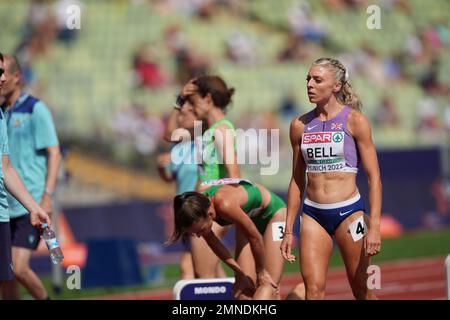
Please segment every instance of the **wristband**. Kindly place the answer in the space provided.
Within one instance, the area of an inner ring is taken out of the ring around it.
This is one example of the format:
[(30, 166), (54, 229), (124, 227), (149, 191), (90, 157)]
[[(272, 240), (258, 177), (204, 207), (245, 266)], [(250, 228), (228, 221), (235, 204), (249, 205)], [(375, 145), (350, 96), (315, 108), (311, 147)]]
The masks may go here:
[(180, 110), (183, 105), (184, 104), (186, 99), (184, 98), (180, 95), (178, 95), (175, 102), (174, 101), (173, 107), (178, 110)]

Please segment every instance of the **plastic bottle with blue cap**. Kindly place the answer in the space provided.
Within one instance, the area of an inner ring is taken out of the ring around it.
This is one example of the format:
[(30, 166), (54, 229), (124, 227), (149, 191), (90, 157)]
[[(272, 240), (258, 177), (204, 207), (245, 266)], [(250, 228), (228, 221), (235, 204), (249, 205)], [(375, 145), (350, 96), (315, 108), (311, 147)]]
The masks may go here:
[(63, 261), (64, 257), (64, 256), (59, 243), (57, 239), (56, 240), (56, 235), (54, 231), (50, 228), (49, 227), (47, 223), (43, 223), (45, 224), (42, 224), (43, 231), (42, 235), (43, 239), (44, 239), (49, 251), (51, 260), (53, 264), (58, 264)]

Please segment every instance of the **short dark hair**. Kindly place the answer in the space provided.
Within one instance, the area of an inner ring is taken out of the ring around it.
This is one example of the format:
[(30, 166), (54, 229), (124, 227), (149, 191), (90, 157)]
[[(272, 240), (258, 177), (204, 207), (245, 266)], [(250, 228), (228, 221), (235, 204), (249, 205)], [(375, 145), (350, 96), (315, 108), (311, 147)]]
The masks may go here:
[(0, 51), (0, 59), (3, 63), (4, 60), (3, 55)]
[(9, 61), (9, 71), (12, 73), (17, 73), (22, 74), (22, 70), (18, 59), (15, 55), (7, 55), (7, 57)]

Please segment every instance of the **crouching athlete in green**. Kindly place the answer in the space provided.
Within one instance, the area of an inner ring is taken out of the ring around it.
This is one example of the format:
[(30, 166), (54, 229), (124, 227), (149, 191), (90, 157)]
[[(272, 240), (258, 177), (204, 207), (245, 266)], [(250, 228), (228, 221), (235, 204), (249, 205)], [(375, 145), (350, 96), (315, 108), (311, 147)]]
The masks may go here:
[[(247, 180), (227, 178), (215, 181), (211, 187), (202, 193), (196, 192), (186, 192), (174, 198), (175, 230), (168, 243), (174, 243), (186, 233), (204, 238), (214, 253), (234, 271), (235, 279), (233, 290), (236, 299), (280, 299), (279, 289), (284, 263), (280, 250), (280, 246), (284, 233), (286, 205), (282, 199), (275, 194), (259, 184), (255, 184)], [(235, 259), (233, 259), (228, 250), (212, 230), (213, 220), (220, 225), (234, 224), (236, 228), (236, 246)]]

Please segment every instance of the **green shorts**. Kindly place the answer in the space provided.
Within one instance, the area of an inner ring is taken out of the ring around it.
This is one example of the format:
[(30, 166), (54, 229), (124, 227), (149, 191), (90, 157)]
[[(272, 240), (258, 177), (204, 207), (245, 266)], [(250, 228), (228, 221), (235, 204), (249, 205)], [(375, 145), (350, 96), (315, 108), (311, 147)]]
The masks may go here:
[(261, 235), (264, 235), (265, 232), (268, 224), (277, 211), (283, 208), (287, 207), (285, 202), (277, 195), (271, 191), (269, 191), (271, 196), (271, 199), (267, 208), (263, 211), (257, 216), (250, 219), (253, 221)]

